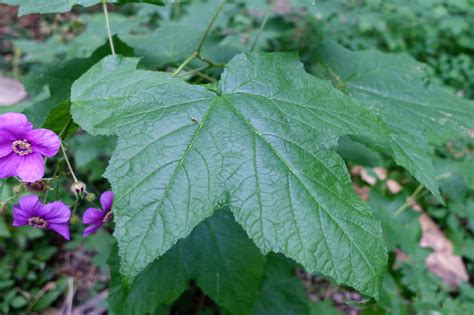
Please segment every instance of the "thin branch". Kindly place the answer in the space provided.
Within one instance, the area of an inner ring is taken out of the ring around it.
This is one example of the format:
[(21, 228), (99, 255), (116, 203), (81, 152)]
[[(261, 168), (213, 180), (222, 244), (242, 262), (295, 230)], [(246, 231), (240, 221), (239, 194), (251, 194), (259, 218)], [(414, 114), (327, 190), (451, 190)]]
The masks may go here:
[(107, 6), (107, 0), (102, 0), (102, 4), (105, 18), (106, 25), (108, 36), (110, 46), (112, 54), (113, 55), (115, 56), (116, 54), (114, 45), (112, 35), (109, 18)]
[(70, 277), (68, 279), (68, 291), (65, 303), (66, 303), (66, 307), (65, 314), (67, 315), (71, 315), (72, 313), (72, 309), (74, 294), (74, 278)]

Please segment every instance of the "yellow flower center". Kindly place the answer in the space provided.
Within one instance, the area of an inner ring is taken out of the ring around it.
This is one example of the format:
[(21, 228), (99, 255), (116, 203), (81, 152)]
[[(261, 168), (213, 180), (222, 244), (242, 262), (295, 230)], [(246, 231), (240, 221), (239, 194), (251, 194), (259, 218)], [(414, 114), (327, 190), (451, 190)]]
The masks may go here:
[(32, 153), (33, 153), (32, 147), (30, 143), (25, 139), (23, 140), (17, 140), (12, 143), (12, 149), (17, 155), (22, 156), (28, 155)]
[(42, 229), (46, 229), (48, 226), (48, 222), (42, 218), (40, 217), (30, 217), (28, 220), (28, 225), (31, 226)]
[(113, 211), (108, 211), (106, 215), (105, 215), (103, 219), (103, 223), (105, 223), (111, 220), (113, 215), (112, 212)]

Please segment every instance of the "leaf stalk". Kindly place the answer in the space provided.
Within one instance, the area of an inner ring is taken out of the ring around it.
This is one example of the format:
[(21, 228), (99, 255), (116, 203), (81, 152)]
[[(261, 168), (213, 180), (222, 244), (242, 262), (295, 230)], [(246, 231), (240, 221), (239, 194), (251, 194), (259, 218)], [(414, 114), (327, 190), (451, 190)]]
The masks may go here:
[(107, 0), (102, 0), (102, 5), (104, 13), (106, 26), (107, 31), (108, 35), (109, 42), (112, 54), (114, 57), (116, 54), (115, 49), (113, 41), (112, 35), (109, 18), (107, 6)]

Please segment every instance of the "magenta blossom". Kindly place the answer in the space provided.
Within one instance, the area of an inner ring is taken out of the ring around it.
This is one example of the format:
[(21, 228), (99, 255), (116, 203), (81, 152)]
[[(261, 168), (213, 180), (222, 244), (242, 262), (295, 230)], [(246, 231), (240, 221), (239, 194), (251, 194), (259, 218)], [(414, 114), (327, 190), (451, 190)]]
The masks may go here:
[(114, 196), (114, 192), (108, 191), (102, 194), (100, 198), (101, 206), (102, 204), (102, 209), (94, 208), (88, 208), (85, 212), (83, 216), (83, 224), (89, 225), (84, 231), (83, 236), (86, 237), (91, 234), (96, 232), (102, 225), (112, 219), (112, 213), (111, 209), (113, 204)]
[(44, 174), (44, 165), (43, 156), (47, 157), (51, 157), (57, 154), (61, 142), (58, 136), (52, 131), (45, 129), (33, 129), (32, 125), (27, 119), (25, 115), (18, 113), (7, 113), (0, 116), (0, 178), (5, 178), (13, 176), (19, 176), (23, 182), (34, 182), (41, 179)]
[(27, 195), (19, 199), (19, 204), (13, 206), (13, 226), (23, 226), (27, 225), (46, 230), (53, 230), (59, 234), (67, 240), (70, 238), (69, 229), (69, 222), (71, 215), (71, 211), (68, 206), (63, 203), (58, 201), (47, 204), (43, 206), (37, 195)]

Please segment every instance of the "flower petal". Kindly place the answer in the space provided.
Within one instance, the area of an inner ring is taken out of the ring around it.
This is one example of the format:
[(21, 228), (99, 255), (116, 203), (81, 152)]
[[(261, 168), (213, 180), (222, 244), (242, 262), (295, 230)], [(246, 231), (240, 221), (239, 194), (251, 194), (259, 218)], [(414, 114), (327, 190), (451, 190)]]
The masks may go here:
[(27, 212), (26, 212), (17, 205), (14, 205), (13, 208), (13, 226), (21, 226), (28, 225), (28, 220), (30, 216), (29, 216)]
[(0, 136), (0, 158), (8, 155), (13, 152), (12, 147), (12, 142), (6, 142), (2, 143), (1, 140), (1, 134)]
[(25, 115), (20, 113), (7, 113), (0, 116), (0, 130), (4, 132), (1, 133), (8, 133), (10, 137), (15, 137), (14, 141), (15, 140), (19, 140), (25, 136), (33, 127), (31, 123), (30, 123)]
[(71, 215), (71, 210), (67, 205), (59, 201), (48, 203), (42, 207), (40, 216), (46, 220), (50, 224), (61, 224), (68, 223), (70, 219)]
[(101, 224), (99, 225), (90, 225), (85, 229), (83, 233), (83, 237), (85, 237), (89, 236), (89, 235), (94, 233), (98, 230), (100, 229), (101, 225)]
[(18, 140), (18, 138), (14, 133), (9, 131), (9, 130), (0, 129), (0, 143), (5, 144), (10, 143), (10, 145), (13, 141)]
[(21, 157), (13, 153), (10, 154), (4, 157), (0, 158), (0, 178), (5, 178), (15, 176), (17, 175), (17, 170), (22, 161)]
[(22, 211), (23, 210), (28, 216), (29, 217), (36, 216), (40, 215), (42, 204), (38, 196), (34, 195), (27, 195), (25, 196), (20, 198), (19, 201), (19, 205)]
[(103, 209), (105, 213), (111, 210), (113, 203), (114, 197), (114, 193), (110, 191), (106, 191), (108, 192), (104, 192), (100, 197), (100, 201)]
[(70, 240), (69, 223), (55, 223), (51, 224), (52, 223), (48, 224), (48, 229), (55, 231), (57, 233), (63, 237), (67, 240)]
[(28, 132), (27, 139), (32, 145), (33, 151), (39, 153), (44, 156), (49, 157), (55, 156), (58, 152), (60, 147), (61, 142), (59, 137), (52, 131), (47, 129), (36, 129)]
[(101, 225), (104, 218), (107, 212), (100, 209), (94, 208), (88, 208), (85, 212), (83, 216), (83, 223), (87, 225), (88, 224), (99, 224)]
[(44, 175), (44, 163), (43, 159), (39, 153), (32, 153), (32, 154), (21, 157), (21, 162), (17, 170), (17, 174), (21, 179), (22, 181), (29, 182), (34, 182), (41, 179)]

